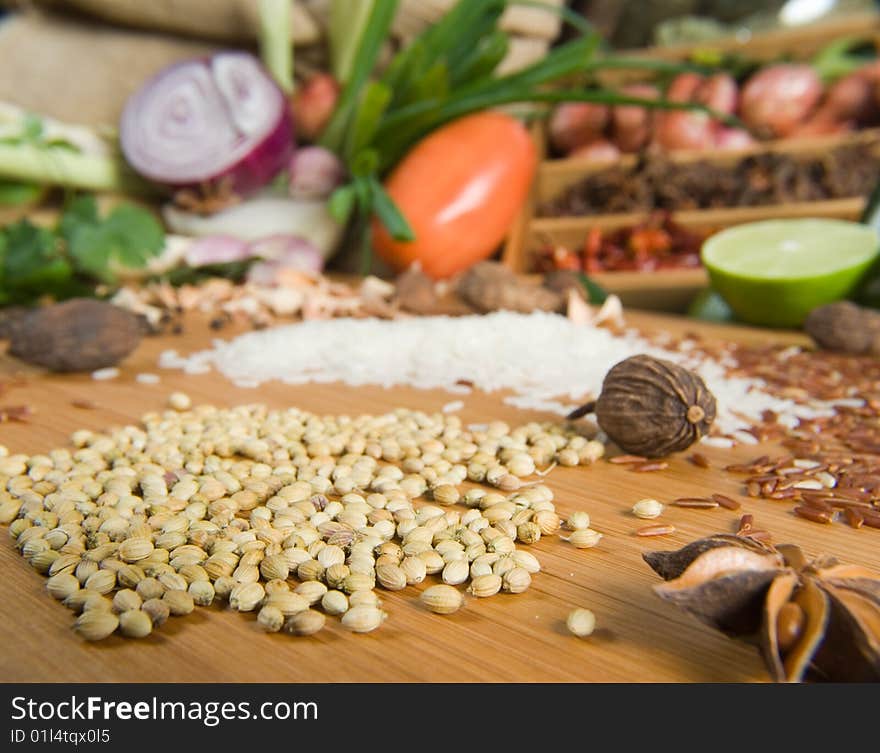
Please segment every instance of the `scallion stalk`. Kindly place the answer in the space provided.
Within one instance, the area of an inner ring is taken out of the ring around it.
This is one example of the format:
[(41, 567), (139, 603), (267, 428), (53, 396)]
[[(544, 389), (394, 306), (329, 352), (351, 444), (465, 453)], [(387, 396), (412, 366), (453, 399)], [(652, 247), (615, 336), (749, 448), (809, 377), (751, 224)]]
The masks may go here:
[(290, 0), (260, 0), (260, 53), (264, 64), (284, 92), (290, 94), (294, 88), (293, 71), (293, 45), (291, 31), (292, 16)]

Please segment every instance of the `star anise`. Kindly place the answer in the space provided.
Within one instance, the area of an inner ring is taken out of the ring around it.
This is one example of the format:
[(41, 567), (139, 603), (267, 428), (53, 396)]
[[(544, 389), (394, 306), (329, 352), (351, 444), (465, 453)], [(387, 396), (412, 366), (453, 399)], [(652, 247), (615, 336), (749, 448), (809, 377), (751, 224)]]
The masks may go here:
[(880, 575), (863, 567), (839, 563), (835, 558), (823, 555), (809, 561), (795, 545), (771, 545), (743, 535), (718, 534), (692, 542), (678, 551), (644, 553), (644, 559), (666, 582), (654, 587), (655, 593), (727, 635), (758, 644), (772, 678), (778, 682), (799, 682), (803, 680), (842, 682), (880, 681)]

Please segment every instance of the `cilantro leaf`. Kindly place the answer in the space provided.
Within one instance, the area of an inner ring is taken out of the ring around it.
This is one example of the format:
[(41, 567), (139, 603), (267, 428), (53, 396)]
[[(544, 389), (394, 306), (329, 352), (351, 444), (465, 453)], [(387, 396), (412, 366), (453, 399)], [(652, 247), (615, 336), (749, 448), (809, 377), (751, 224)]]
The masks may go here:
[(97, 202), (94, 196), (84, 195), (75, 198), (67, 204), (59, 223), (59, 231), (65, 240), (69, 243), (76, 228), (82, 225), (96, 225), (99, 221)]
[(148, 211), (129, 204), (122, 204), (113, 209), (105, 220), (99, 220), (96, 203), (92, 197), (83, 197), (73, 202), (63, 216), (59, 228), (68, 245), (68, 249), (77, 269), (105, 282), (112, 282), (115, 278), (115, 269), (120, 267), (133, 268), (143, 267), (150, 258), (160, 253), (164, 245), (164, 233), (160, 224)]
[(3, 276), (5, 285), (10, 289), (18, 288), (31, 295), (56, 294), (61, 293), (72, 278), (72, 269), (61, 253), (57, 237), (53, 232), (45, 228), (36, 226), (26, 220), (22, 220), (7, 227), (5, 231), (5, 252), (3, 260)]
[(121, 241), (117, 260), (127, 267), (142, 267), (153, 257), (159, 254), (164, 246), (164, 231), (160, 224), (150, 212), (130, 204), (124, 204), (116, 207), (107, 218), (104, 224), (108, 231), (114, 234)]

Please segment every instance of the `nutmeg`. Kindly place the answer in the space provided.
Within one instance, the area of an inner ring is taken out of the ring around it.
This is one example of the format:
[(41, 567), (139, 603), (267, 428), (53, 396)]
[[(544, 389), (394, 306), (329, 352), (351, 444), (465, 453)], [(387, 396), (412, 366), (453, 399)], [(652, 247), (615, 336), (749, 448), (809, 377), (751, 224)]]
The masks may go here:
[(145, 332), (142, 320), (134, 314), (112, 304), (90, 299), (73, 299), (63, 303), (53, 304), (30, 311), (19, 320), (10, 332), (10, 354), (24, 361), (60, 372), (92, 371), (115, 365), (136, 348)]
[(860, 355), (865, 354), (880, 355), (880, 313), (859, 306), (849, 301), (841, 301), (818, 307), (810, 312), (804, 323), (804, 331), (823, 349)]
[(574, 418), (594, 410), (600, 427), (614, 442), (626, 452), (646, 457), (661, 457), (687, 448), (707, 433), (716, 415), (716, 400), (698, 375), (672, 362), (645, 355), (637, 355), (620, 362), (606, 374), (598, 400), (573, 412), (569, 417)]

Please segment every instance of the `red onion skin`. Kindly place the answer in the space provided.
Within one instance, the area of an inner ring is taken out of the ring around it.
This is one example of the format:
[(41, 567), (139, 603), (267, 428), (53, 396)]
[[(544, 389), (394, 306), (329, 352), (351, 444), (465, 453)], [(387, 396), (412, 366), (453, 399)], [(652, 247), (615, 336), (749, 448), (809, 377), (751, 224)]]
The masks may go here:
[(248, 244), (240, 239), (229, 236), (207, 236), (200, 238), (194, 239), (186, 251), (184, 260), (187, 266), (194, 267), (235, 262), (245, 260), (252, 255), (249, 250)]
[(821, 81), (812, 66), (801, 64), (778, 64), (760, 70), (748, 80), (742, 90), (740, 112), (743, 121), (752, 128), (768, 132), (772, 136), (785, 137), (802, 125), (819, 102), (823, 92)]
[[(257, 65), (271, 85), (276, 88), (281, 102), (276, 125), (246, 155), (235, 164), (197, 178), (178, 179), (170, 175), (155, 173), (150, 164), (132, 158), (132, 148), (128, 145), (137, 137), (127, 129), (136, 127), (136, 120), (126, 118), (126, 111), (123, 114), (120, 131), (120, 142), (123, 153), (133, 168), (145, 178), (172, 191), (187, 189), (209, 192), (220, 186), (242, 197), (251, 195), (271, 181), (283, 169), (289, 164), (295, 149), (295, 135), (292, 115), (285, 103), (284, 95), (261, 65)], [(201, 64), (209, 67), (213, 58), (205, 57), (173, 64), (161, 71), (132, 96), (126, 105), (126, 110), (135, 105), (139, 97), (145, 96), (151, 87), (158, 86), (163, 78), (179, 68)]]
[(323, 267), (323, 258), (319, 250), (309, 241), (299, 236), (279, 235), (271, 235), (252, 242), (248, 245), (249, 257), (261, 257), (264, 261), (278, 263), (284, 266), (300, 268), (306, 271), (320, 272)]
[(587, 102), (571, 102), (559, 104), (555, 107), (549, 121), (548, 127), (550, 142), (559, 153), (567, 154), (601, 137), (609, 121), (610, 113), (608, 106)]
[(289, 194), (294, 198), (303, 199), (315, 199), (326, 198), (344, 181), (345, 169), (341, 161), (333, 152), (318, 146), (306, 146), (298, 149), (290, 162)]
[(227, 176), (232, 176), (232, 190), (241, 196), (251, 195), (274, 179), (289, 163), (295, 151), (294, 130), (289, 111), (285, 108), (277, 126), (270, 135), (240, 162), (212, 179), (212, 183), (218, 182)]

